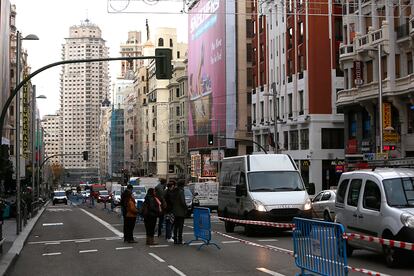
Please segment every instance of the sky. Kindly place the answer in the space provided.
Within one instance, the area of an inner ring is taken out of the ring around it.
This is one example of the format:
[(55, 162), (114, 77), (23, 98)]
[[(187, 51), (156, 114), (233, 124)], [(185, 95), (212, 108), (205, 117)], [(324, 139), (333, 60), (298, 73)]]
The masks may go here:
[[(127, 40), (128, 31), (142, 31), (142, 40), (146, 39), (145, 22), (148, 18), (151, 36), (155, 33), (156, 27), (175, 27), (177, 31), (178, 42), (187, 42), (187, 34), (188, 16), (185, 12), (186, 8), (181, 0), (10, 0), (11, 3), (16, 5), (16, 25), (23, 37), (33, 33), (39, 37), (39, 41), (22, 41), (22, 48), (28, 51), (28, 62), (31, 67), (32, 72), (50, 63), (61, 61), (62, 46), (65, 42), (64, 38), (69, 36), (69, 26), (78, 25), (87, 18), (94, 24), (98, 25), (101, 29), (103, 38), (109, 48), (110, 57), (119, 57), (120, 44)], [(40, 73), (32, 79), (32, 84), (36, 85), (37, 95), (45, 95), (48, 99), (38, 99), (37, 103), (41, 117), (47, 114), (55, 114), (59, 107), (59, 89), (61, 66), (57, 66)], [(120, 61), (114, 61), (109, 63), (112, 80), (119, 75), (120, 67)]]

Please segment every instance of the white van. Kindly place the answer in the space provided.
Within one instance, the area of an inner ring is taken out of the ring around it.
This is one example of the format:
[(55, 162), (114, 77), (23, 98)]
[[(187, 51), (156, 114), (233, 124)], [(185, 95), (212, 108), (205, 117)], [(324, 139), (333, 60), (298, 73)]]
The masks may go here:
[(198, 206), (202, 207), (206, 207), (210, 209), (211, 210), (217, 210), (218, 206), (218, 190), (219, 182), (208, 181), (206, 182), (199, 182), (189, 183), (189, 187), (193, 193), (194, 195), (195, 200), (198, 202)]
[[(335, 203), (336, 211), (336, 222), (343, 224), (346, 232), (350, 232), (382, 238), (407, 242), (414, 243), (414, 170), (410, 169), (396, 168), (375, 168), (371, 170), (364, 170), (348, 172), (341, 175)], [(410, 258), (413, 258), (414, 254), (409, 251), (375, 243), (356, 239), (347, 239), (347, 255), (350, 256), (354, 249), (364, 249), (384, 253), (387, 265), (391, 267), (398, 265), (403, 259), (405, 253), (411, 253)]]
[[(294, 161), (289, 155), (283, 154), (258, 154), (224, 158), (222, 163), (219, 186), (218, 199), (218, 212), (219, 216), (231, 218), (277, 222), (292, 222), (293, 217), (302, 217), (311, 218), (311, 213), (312, 204), (303, 182), (302, 178)], [(226, 232), (233, 232), (236, 223), (225, 221), (225, 226)], [(245, 230), (247, 234), (252, 234), (253, 227), (245, 224)], [(314, 190), (314, 185), (310, 188)]]

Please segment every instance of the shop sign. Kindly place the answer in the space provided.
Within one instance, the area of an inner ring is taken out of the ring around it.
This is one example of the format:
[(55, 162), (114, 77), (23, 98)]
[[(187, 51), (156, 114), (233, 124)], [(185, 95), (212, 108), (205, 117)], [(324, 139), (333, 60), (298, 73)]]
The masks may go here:
[(336, 165), (335, 168), (336, 173), (343, 173), (344, 171), (344, 167), (346, 166), (342, 165)]
[(357, 153), (358, 145), (358, 140), (356, 139), (349, 139), (347, 142), (346, 149), (346, 153), (349, 154), (355, 154)]
[(388, 143), (392, 143), (394, 144), (399, 142), (399, 135), (395, 132), (384, 132), (383, 135), (383, 142)]
[(361, 61), (354, 61), (355, 77), (354, 75), (355, 81), (355, 85), (357, 86), (361, 86), (364, 82), (362, 78), (362, 69), (363, 65)]
[(364, 153), (363, 156), (363, 160), (366, 161), (371, 161), (375, 159), (375, 153)]
[(28, 153), (29, 151), (29, 123), (30, 125), (29, 118), (29, 89), (28, 84), (23, 85), (22, 102), (22, 107), (23, 105), (22, 114), (22, 122), (23, 120), (22, 129), (23, 127), (22, 136), (22, 155), (25, 159), (29, 159)]
[(215, 177), (216, 175), (216, 166), (213, 162), (212, 164), (212, 159), (210, 154), (203, 154), (202, 157), (203, 163), (203, 167), (201, 176), (204, 177)]
[(389, 103), (385, 102), (384, 104), (383, 102), (383, 128), (384, 130), (391, 127), (392, 119), (391, 103)]
[(345, 161), (339, 160), (333, 160), (331, 163), (332, 166), (341, 165), (345, 165)]
[(361, 153), (367, 153), (371, 152), (371, 144), (370, 140), (363, 140), (361, 143)]

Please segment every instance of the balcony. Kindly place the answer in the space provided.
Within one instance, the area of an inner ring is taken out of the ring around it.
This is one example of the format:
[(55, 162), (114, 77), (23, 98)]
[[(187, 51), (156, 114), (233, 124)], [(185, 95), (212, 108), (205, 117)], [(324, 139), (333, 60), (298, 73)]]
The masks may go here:
[(370, 26), (368, 34), (362, 35), (357, 34), (356, 39), (355, 50), (360, 53), (364, 51), (370, 50), (377, 45), (381, 43), (383, 45), (383, 49), (385, 52), (389, 52), (389, 29), (387, 21), (383, 21), (383, 26), (379, 29), (375, 29), (371, 27)]
[(341, 43), (340, 48), (339, 46), (340, 56), (340, 61), (343, 61), (349, 59), (353, 60), (355, 58), (356, 54), (354, 50), (354, 45), (352, 44), (347, 44), (345, 45)]
[(411, 37), (414, 37), (414, 17), (412, 17), (409, 22), (409, 33)]

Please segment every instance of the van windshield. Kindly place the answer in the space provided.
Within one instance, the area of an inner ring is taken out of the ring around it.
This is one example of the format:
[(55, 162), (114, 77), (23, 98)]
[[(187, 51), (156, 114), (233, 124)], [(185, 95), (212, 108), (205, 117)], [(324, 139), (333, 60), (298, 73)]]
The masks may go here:
[(252, 172), (248, 173), (249, 186), (250, 192), (262, 192), (285, 191), (301, 191), (305, 190), (303, 183), (300, 176), (298, 172), (292, 171), (266, 171), (264, 172)]
[(383, 181), (383, 183), (387, 199), (388, 205), (399, 208), (410, 207), (414, 207), (414, 177), (409, 178), (402, 178), (388, 179)]

